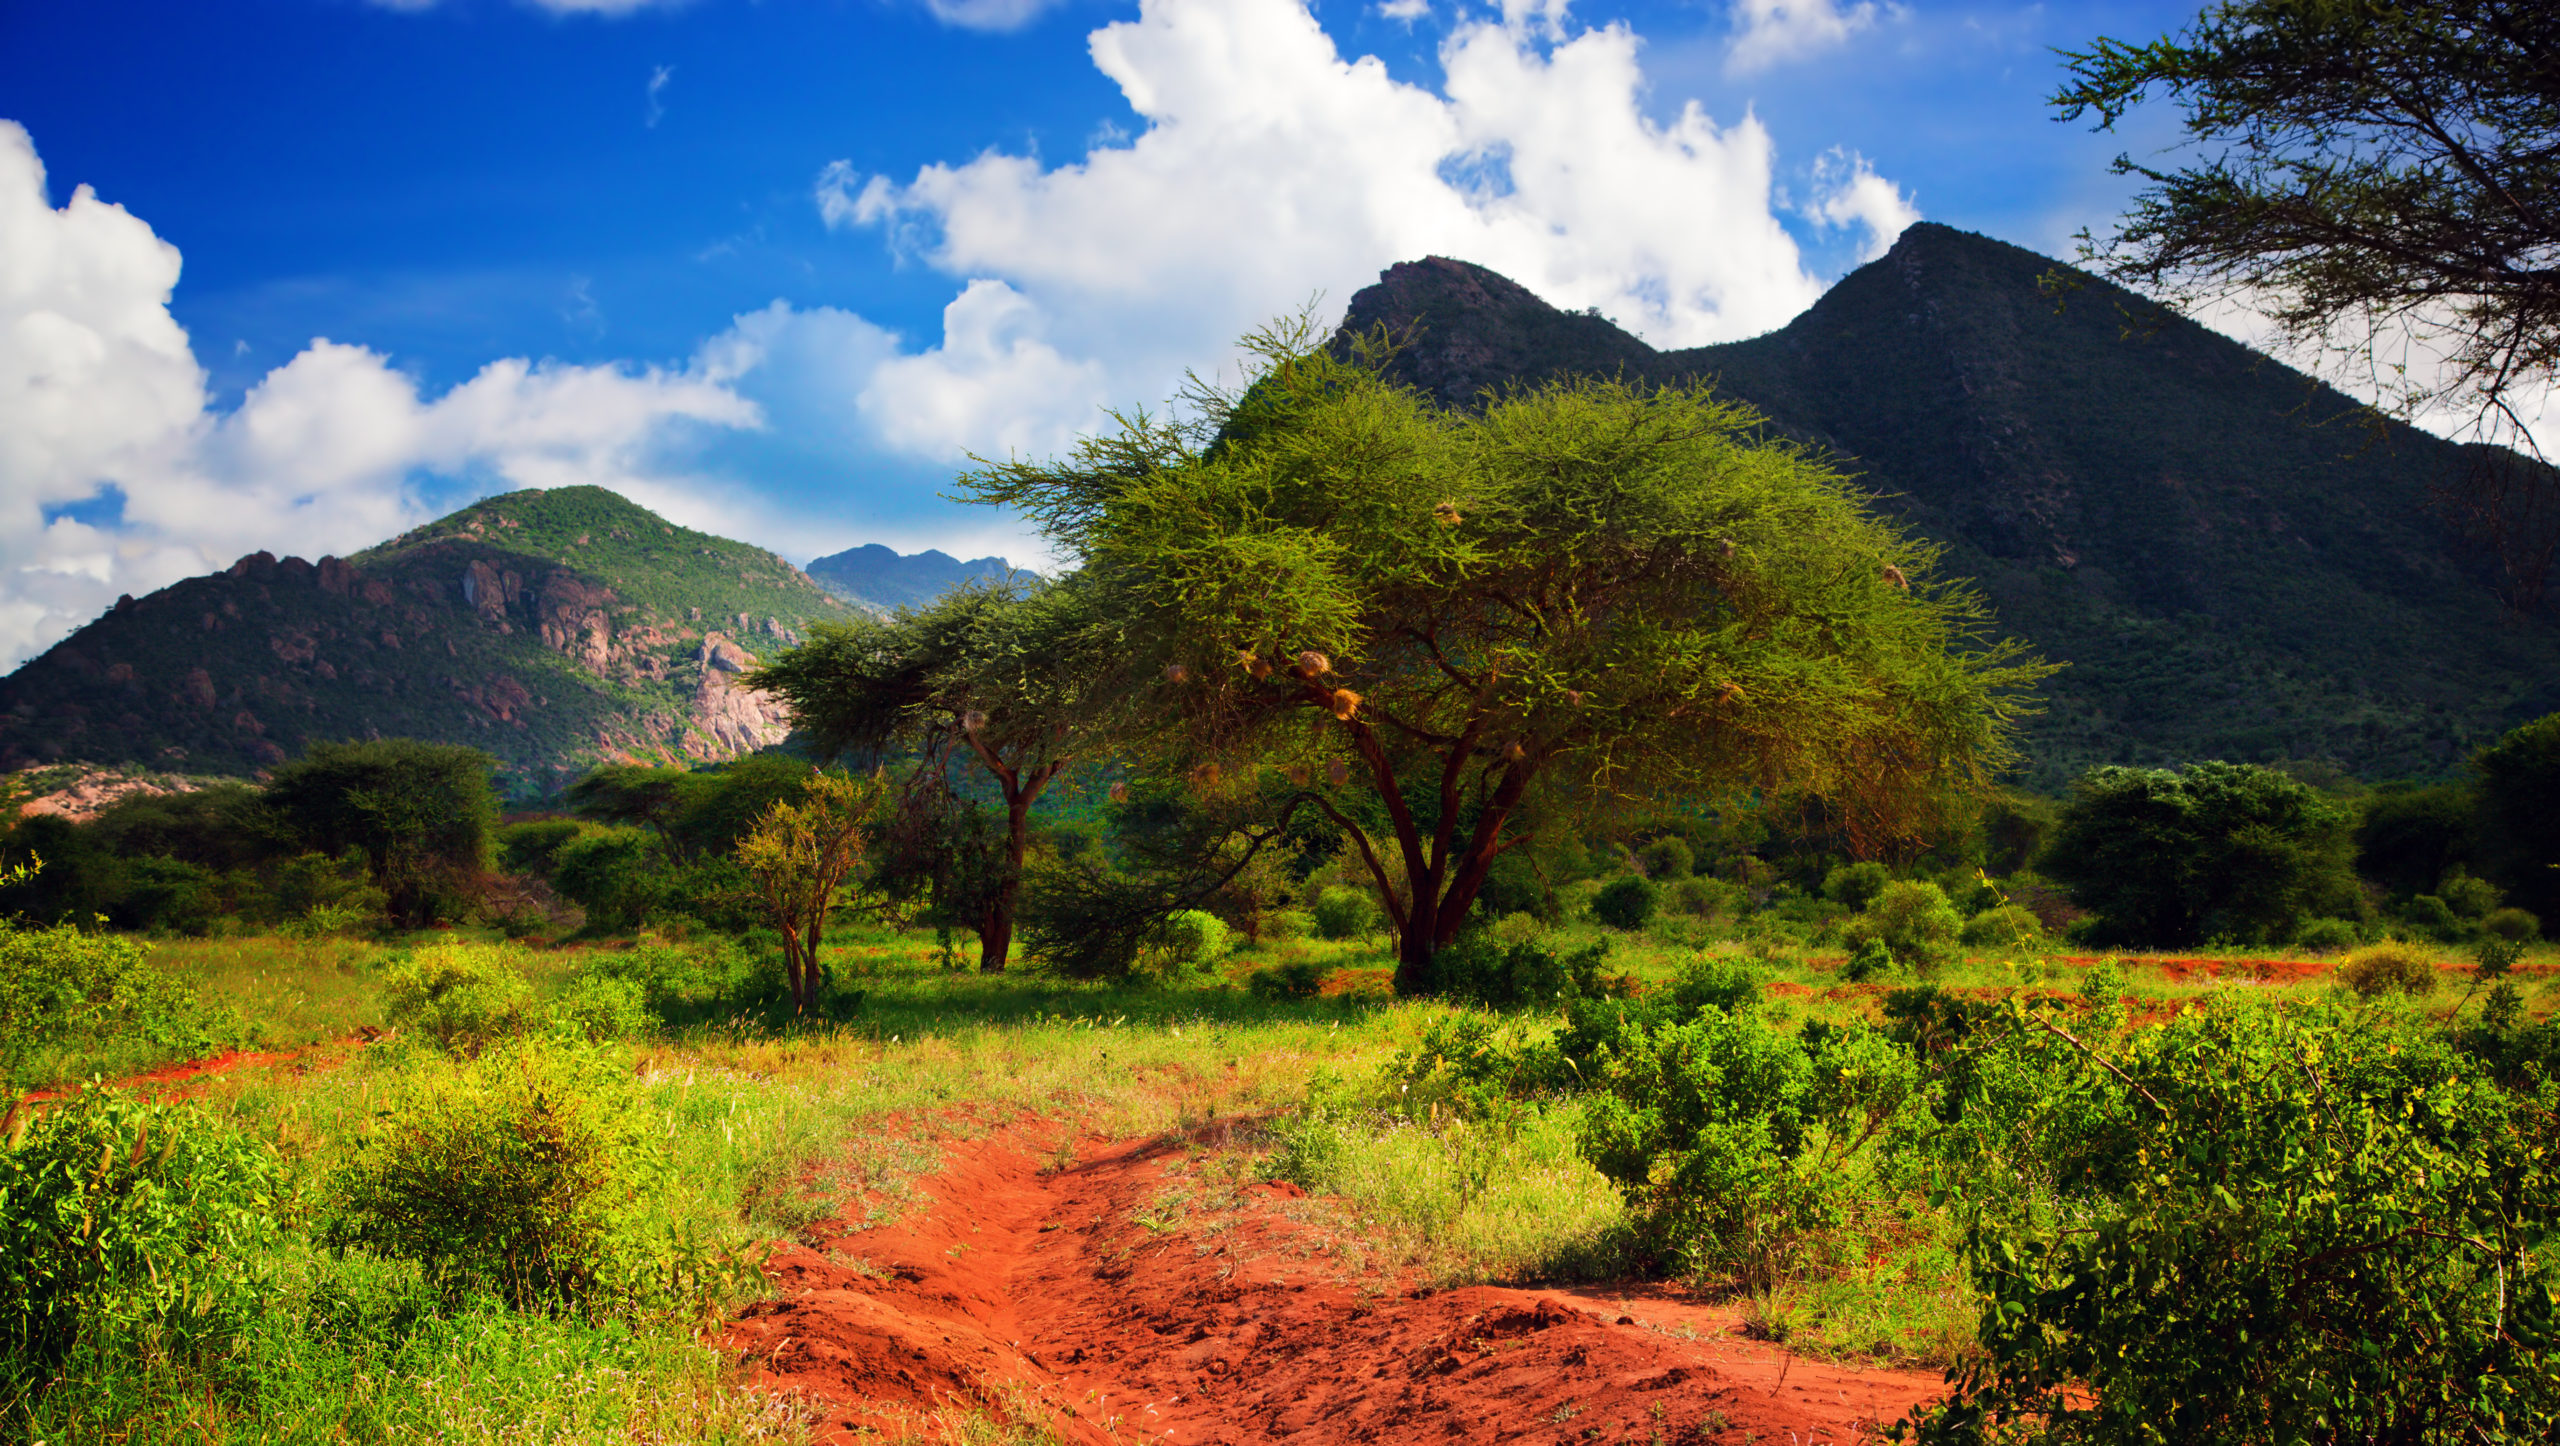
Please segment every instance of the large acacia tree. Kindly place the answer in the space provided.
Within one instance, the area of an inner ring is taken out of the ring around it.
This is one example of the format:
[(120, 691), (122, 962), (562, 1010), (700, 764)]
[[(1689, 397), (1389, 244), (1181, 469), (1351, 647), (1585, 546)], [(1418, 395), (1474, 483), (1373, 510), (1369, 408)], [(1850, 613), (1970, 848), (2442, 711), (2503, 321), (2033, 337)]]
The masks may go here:
[(1131, 681), (1120, 721), (1122, 745), (1205, 791), (1251, 787), (1330, 816), (1365, 867), (1398, 934), (1400, 990), (1431, 991), (1434, 955), (1457, 935), (1494, 862), (1532, 837), (1526, 822), (1617, 799), (1797, 787), (1833, 800), (1851, 834), (1872, 844), (1923, 827), (1935, 801), (1985, 782), (2005, 757), (2019, 690), (2041, 672), (2012, 645), (1981, 642), (1982, 608), (1973, 593), (1933, 577), (1934, 551), (1882, 522), (1842, 478), (1796, 449), (1760, 440), (1757, 417), (1704, 391), (1574, 381), (1492, 399), (1481, 413), (1448, 413), (1381, 376), (1382, 347), (1319, 348), (1302, 323), (1248, 338), (1254, 372), (1241, 392), (1198, 394), (1199, 419), (1186, 427), (1135, 415), (1058, 462), (993, 465), (962, 481), (970, 497), (1027, 511), (1073, 560), (1118, 643), (1112, 670)]
[(815, 626), (811, 640), (746, 676), (747, 684), (782, 696), (799, 728), (822, 754), (877, 757), (911, 750), (920, 760), (901, 805), (905, 824), (929, 828), (949, 823), (952, 766), (983, 772), (1005, 810), (1000, 854), (987, 877), (950, 891), (979, 937), (981, 971), (1002, 972), (1011, 949), (1032, 805), (1089, 746), (1108, 662), (1082, 587), (1067, 584), (1013, 583), (964, 587), (929, 606), (887, 619)]

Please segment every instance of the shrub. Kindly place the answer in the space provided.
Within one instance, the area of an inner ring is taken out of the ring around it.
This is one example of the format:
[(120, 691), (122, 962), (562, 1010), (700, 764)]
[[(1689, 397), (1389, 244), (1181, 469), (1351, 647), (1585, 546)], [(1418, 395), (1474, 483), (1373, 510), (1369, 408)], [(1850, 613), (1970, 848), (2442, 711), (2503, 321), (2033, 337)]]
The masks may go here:
[(1492, 1009), (1552, 1006), (1576, 999), (1603, 996), (1612, 990), (1600, 972), (1610, 947), (1605, 938), (1578, 949), (1564, 949), (1554, 937), (1543, 934), (1506, 944), (1494, 928), (1479, 927), (1468, 930), (1434, 958), (1437, 991), (1453, 1001), (1477, 1004)]
[(531, 1008), (532, 989), (523, 972), (521, 951), (512, 947), (446, 942), (421, 947), (386, 973), (383, 995), (387, 1018), (394, 1027), (422, 1035), (450, 1053), (475, 1054), (496, 1041), (528, 1032), (537, 1023)]
[(2124, 1023), (2126, 1011), (2123, 997), (2127, 982), (2121, 965), (2115, 958), (2104, 958), (2091, 966), (2083, 978), (2079, 994), (2080, 1003), (2092, 1028), (2104, 1032), (2119, 1028)]
[(2296, 932), (2293, 942), (2298, 949), (2313, 953), (2333, 953), (2352, 948), (2360, 941), (2360, 932), (2352, 921), (2335, 918), (2319, 918), (2308, 921)]
[(591, 1041), (604, 1042), (629, 1038), (647, 1032), (655, 1021), (641, 985), (635, 981), (589, 975), (578, 979), (552, 1007), (552, 1017), (560, 1024)]
[(1874, 897), (1866, 910), (1843, 927), (1843, 939), (1853, 950), (1872, 940), (1880, 940), (1890, 948), (1895, 958), (1926, 968), (1942, 963), (1962, 932), (1964, 920), (1937, 885), (1916, 880), (1890, 883)]
[(1983, 910), (1965, 922), (1959, 934), (1959, 941), (1966, 946), (2001, 949), (2018, 948), (2038, 942), (2043, 936), (2042, 926), (2033, 913), (2021, 905), (2005, 904)]
[(1229, 933), (1226, 925), (1214, 915), (1197, 909), (1177, 911), (1164, 921), (1159, 943), (1153, 952), (1165, 973), (1189, 969), (1204, 970), (1211, 968), (1228, 953)]
[(589, 929), (608, 931), (635, 929), (669, 909), (675, 898), (675, 879), (656, 836), (638, 827), (590, 827), (577, 837), (558, 844), (552, 852), (552, 883), (559, 893), (585, 910)]
[(538, 819), (504, 826), (496, 834), (497, 857), (500, 867), (510, 872), (535, 874), (547, 877), (552, 873), (557, 853), (563, 846), (580, 837), (583, 828), (577, 821), (565, 819)]
[(2430, 956), (2415, 946), (2390, 941), (2360, 950), (2337, 967), (2334, 977), (2360, 997), (2371, 998), (2394, 992), (2415, 996), (2433, 993), (2439, 978)]
[(2400, 910), (2402, 920), (2428, 936), (2443, 942), (2459, 942), (2470, 932), (2463, 921), (2442, 898), (2434, 895), (2419, 895), (2409, 900)]
[(1865, 909), (1893, 880), (1891, 872), (1883, 863), (1869, 861), (1851, 863), (1835, 867), (1826, 874), (1823, 883), (1824, 896), (1853, 910)]
[(2503, 903), (2503, 889), (2456, 866), (2447, 872), (2436, 892), (2452, 914), (2465, 921), (2478, 921)]
[(646, 1221), (666, 1172), (656, 1133), (634, 1108), (628, 1072), (594, 1051), (545, 1042), (520, 1042), (473, 1059), (430, 1066), (410, 1075), (336, 1181), (337, 1211), (325, 1234), (332, 1243), (419, 1262), (449, 1301), (487, 1294), (515, 1308), (599, 1316), (625, 1312), (661, 1301), (670, 1286), (666, 1241)]
[(1323, 965), (1312, 961), (1301, 960), (1255, 969), (1248, 978), (1248, 988), (1257, 997), (1276, 999), (1312, 999), (1321, 995), (1323, 986), (1331, 971)]
[(1625, 1035), (1604, 1066), (1601, 1091), (1586, 1116), (1582, 1148), (1595, 1167), (1617, 1185), (1652, 1245), (1690, 1273), (1724, 1278), (1746, 1290), (1764, 1290), (1831, 1250), (1848, 1225), (1861, 1180), (1851, 1158), (1919, 1092), (1919, 1068), (1910, 1056), (1865, 1027), (1823, 1032), (1812, 1047), (1769, 1026), (1753, 1011), (1710, 1008), (1683, 1022)]
[(2529, 1263), (2560, 1211), (2546, 1115), (2458, 1065), (2422, 1035), (2358, 1023), (2317, 1010), (2223, 1008), (2195, 1011), (2102, 1049), (2103, 1064), (2074, 1060), (2047, 1093), (2078, 1099), (2105, 1170), (2077, 1208), (2059, 1213), (2032, 1203), (1991, 1215), (1969, 1233), (1965, 1255), (1983, 1300), (1977, 1357), (1954, 1374), (1954, 1390), (1918, 1422), (1921, 1442), (1974, 1444), (1993, 1439), (2195, 1443), (2208, 1446), (2279, 1441), (2548, 1442), (2560, 1426), (2560, 1310), (2550, 1270)]
[(223, 1019), (203, 1006), (190, 988), (150, 963), (148, 946), (126, 937), (85, 933), (66, 924), (37, 930), (0, 918), (0, 1076), (12, 1079), (30, 1054), (38, 1049), (112, 1039), (140, 1039), (169, 1052), (195, 1052), (210, 1047)]
[(2519, 943), (2528, 943), (2540, 938), (2541, 922), (2537, 916), (2521, 908), (2509, 907), (2493, 910), (2480, 921), (2481, 930), (2496, 938)]
[(1653, 884), (1641, 876), (1627, 875), (1608, 882), (1592, 900), (1591, 911), (1594, 917), (1605, 925), (1624, 930), (1640, 929), (1655, 911), (1659, 892)]
[(1678, 880), (1690, 876), (1694, 867), (1694, 854), (1687, 841), (1675, 835), (1666, 835), (1645, 845), (1637, 856), (1646, 876), (1657, 881)]
[(1879, 977), (1891, 971), (1895, 963), (1892, 952), (1882, 939), (1870, 937), (1855, 948), (1844, 963), (1842, 973), (1850, 982), (1863, 983)]
[(625, 981), (637, 988), (643, 1007), (661, 1019), (670, 1019), (688, 1007), (743, 1006), (756, 991), (757, 967), (751, 949), (734, 943), (695, 947), (644, 941), (622, 950), (590, 952), (582, 957), (580, 979)]
[(1378, 912), (1375, 902), (1366, 891), (1338, 886), (1323, 890), (1316, 900), (1312, 911), (1317, 934), (1326, 940), (1345, 940), (1363, 937), (1375, 931)]
[(1676, 881), (1665, 891), (1664, 897), (1667, 907), (1679, 913), (1710, 921), (1732, 917), (1740, 913), (1747, 898), (1746, 892), (1739, 886), (1725, 881), (1692, 875)]
[(139, 1330), (169, 1330), (198, 1340), (222, 1333), (259, 1300), (253, 1264), (274, 1236), (278, 1170), (266, 1151), (222, 1129), (192, 1106), (143, 1104), (114, 1091), (92, 1087), (28, 1121), (14, 1105), (0, 1128), (14, 1137), (0, 1153), (0, 1363), (0, 1373), (50, 1366), (81, 1342), (123, 1341), (122, 1351), (140, 1348)]
[(1554, 896), (1529, 859), (1516, 851), (1497, 858), (1490, 867), (1478, 895), (1476, 906), (1482, 912), (1493, 915), (1526, 914), (1552, 923), (1558, 912)]

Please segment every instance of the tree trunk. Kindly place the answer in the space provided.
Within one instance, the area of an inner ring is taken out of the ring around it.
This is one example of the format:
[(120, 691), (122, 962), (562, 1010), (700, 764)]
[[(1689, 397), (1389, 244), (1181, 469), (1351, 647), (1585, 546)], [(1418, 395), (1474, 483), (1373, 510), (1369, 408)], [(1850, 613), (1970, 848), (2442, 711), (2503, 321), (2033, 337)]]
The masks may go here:
[(981, 930), (981, 974), (1004, 973), (1008, 959), (1027, 846), (1028, 811), (1046, 777), (1029, 788), (1015, 788), (1007, 781), (1008, 825), (1005, 872), (989, 908), (985, 925)]

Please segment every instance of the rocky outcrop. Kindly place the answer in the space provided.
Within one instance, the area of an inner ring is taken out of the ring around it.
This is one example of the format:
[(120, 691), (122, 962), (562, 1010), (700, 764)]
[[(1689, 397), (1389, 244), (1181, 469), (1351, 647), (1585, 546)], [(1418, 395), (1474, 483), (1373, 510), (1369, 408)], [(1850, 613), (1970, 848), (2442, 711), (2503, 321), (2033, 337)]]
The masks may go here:
[(688, 755), (708, 759), (770, 747), (787, 737), (791, 726), (787, 708), (777, 697), (738, 686), (735, 676), (753, 667), (757, 658), (717, 632), (706, 635), (694, 656), (701, 673), (687, 720), (691, 729), (681, 746)]

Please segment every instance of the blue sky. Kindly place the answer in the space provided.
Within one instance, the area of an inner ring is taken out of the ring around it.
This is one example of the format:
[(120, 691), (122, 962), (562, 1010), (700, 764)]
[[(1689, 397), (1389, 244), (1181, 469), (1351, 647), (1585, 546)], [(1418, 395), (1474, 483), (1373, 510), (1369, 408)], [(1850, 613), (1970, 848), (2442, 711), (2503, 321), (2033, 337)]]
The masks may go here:
[(1835, 0), (1459, 7), (1442, 0), (1305, 6), (1298, 0), (411, 0), (1, 1), (0, 235), (0, 666), (30, 655), (114, 600), (253, 551), (346, 552), (482, 491), (598, 480), (672, 515), (806, 558), (863, 541), (1024, 555), (1032, 545), (1012, 521), (938, 498), (965, 453), (1050, 452), (1112, 405), (1161, 401), (1186, 367), (1215, 367), (1236, 332), (1320, 292), (1333, 311), (1387, 263), (1432, 250), (1494, 265), (1564, 305), (1595, 305), (1664, 346), (1750, 335), (1782, 323), (1918, 216), (2058, 253), (2123, 203), (2107, 159), (2166, 143), (2165, 114), (2114, 138), (2050, 119), (2058, 46), (2162, 34), (2194, 13), (2183, 5), (1842, 4)]

